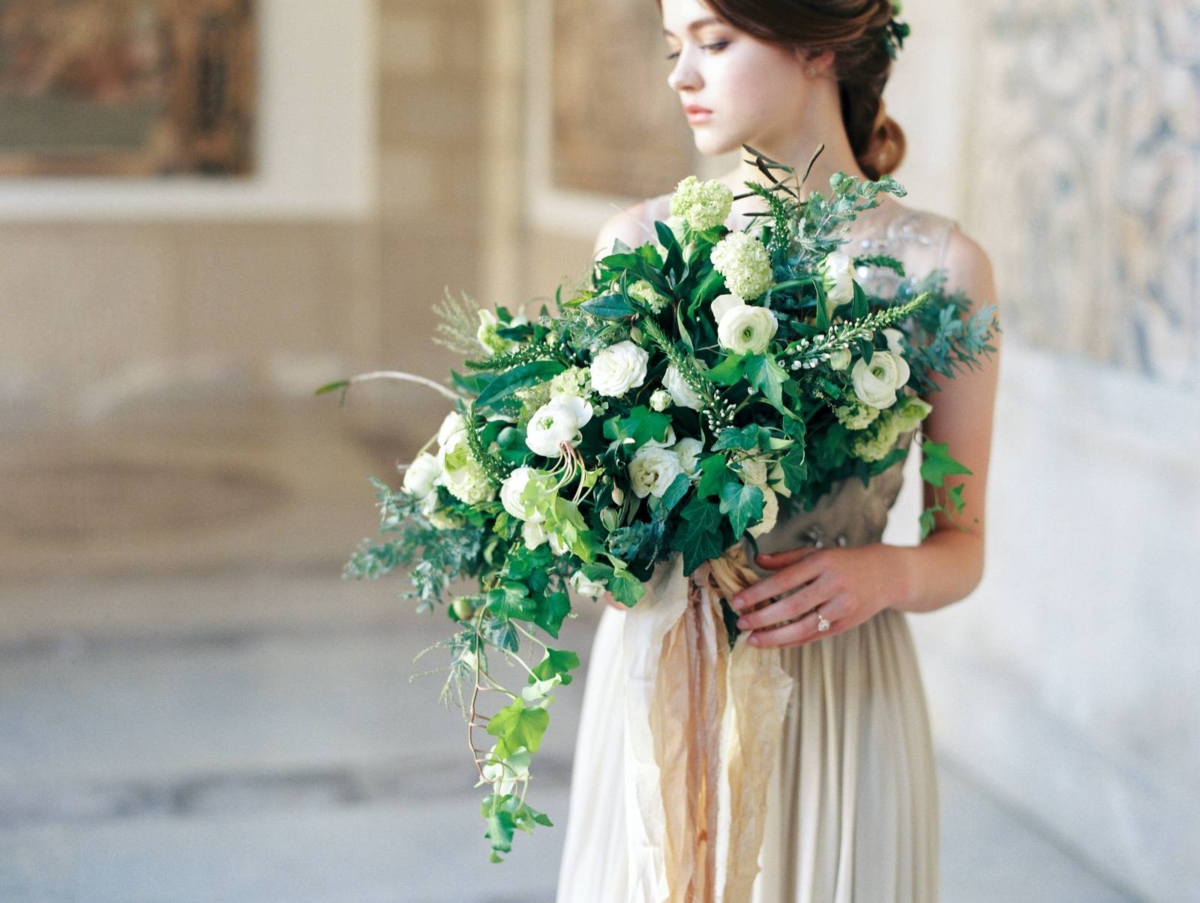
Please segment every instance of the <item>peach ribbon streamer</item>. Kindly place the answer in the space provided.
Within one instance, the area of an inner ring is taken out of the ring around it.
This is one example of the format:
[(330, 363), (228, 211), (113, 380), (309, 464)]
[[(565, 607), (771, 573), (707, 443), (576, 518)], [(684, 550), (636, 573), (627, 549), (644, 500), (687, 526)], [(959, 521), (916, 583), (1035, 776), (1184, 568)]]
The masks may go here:
[(758, 580), (739, 543), (685, 577), (680, 555), (657, 570), (641, 600), (625, 614), (623, 642), (627, 682), (625, 713), (625, 785), (631, 889), (629, 903), (748, 903), (759, 868), (758, 860), (763, 841), (768, 788), (782, 734), (783, 719), (795, 680), (782, 668), (780, 650), (749, 647), (742, 634), (730, 651), (720, 603)]

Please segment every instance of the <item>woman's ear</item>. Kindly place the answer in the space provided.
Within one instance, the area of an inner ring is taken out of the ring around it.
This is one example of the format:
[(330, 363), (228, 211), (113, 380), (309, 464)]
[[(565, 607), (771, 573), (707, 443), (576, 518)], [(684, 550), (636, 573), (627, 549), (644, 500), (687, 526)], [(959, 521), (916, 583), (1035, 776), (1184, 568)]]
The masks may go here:
[(831, 47), (819, 52), (800, 47), (797, 54), (804, 68), (805, 74), (811, 77), (826, 77), (834, 64), (835, 52)]

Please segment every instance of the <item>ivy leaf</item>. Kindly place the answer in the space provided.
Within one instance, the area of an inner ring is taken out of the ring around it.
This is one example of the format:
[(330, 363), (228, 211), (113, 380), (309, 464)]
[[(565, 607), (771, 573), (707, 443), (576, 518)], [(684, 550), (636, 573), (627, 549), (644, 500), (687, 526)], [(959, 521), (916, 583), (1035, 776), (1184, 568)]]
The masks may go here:
[(566, 593), (551, 593), (539, 600), (536, 613), (533, 618), (533, 622), (544, 630), (552, 637), (557, 639), (563, 621), (569, 613), (571, 608), (570, 599)]
[(627, 606), (634, 606), (644, 594), (644, 585), (623, 566), (616, 566), (608, 584), (608, 590), (615, 600)]
[(801, 493), (808, 476), (808, 467), (803, 444), (795, 444), (780, 461), (786, 488), (793, 493)]
[(921, 514), (919, 520), (921, 531), (920, 538), (923, 540), (931, 533), (935, 525), (935, 521), (934, 517), (935, 513), (943, 510), (941, 506), (934, 506), (924, 510)]
[(517, 698), (511, 705), (498, 711), (488, 722), (487, 733), (497, 738), (496, 755), (500, 758), (505, 758), (515, 752), (522, 746), (528, 749), (530, 753), (536, 753), (549, 723), (549, 712), (543, 708), (527, 708), (523, 699)]
[(570, 683), (574, 679), (568, 672), (580, 666), (580, 660), (576, 652), (557, 650), (547, 646), (547, 655), (537, 666), (532, 669), (532, 674), (528, 682), (532, 684), (537, 680), (551, 680), (556, 674), (561, 675), (562, 686)]
[(743, 365), (745, 358), (738, 354), (729, 354), (715, 366), (705, 371), (704, 376), (710, 381), (718, 385), (731, 386), (743, 379)]
[(527, 589), (523, 584), (512, 581), (503, 581), (499, 587), (487, 592), (487, 607), (497, 619), (519, 619), (528, 620), (537, 611), (537, 602), (529, 597)]
[(697, 487), (697, 497), (706, 499), (718, 497), (723, 486), (728, 482), (737, 479), (729, 469), (724, 455), (716, 454), (704, 458), (700, 465), (702, 475)]
[(681, 512), (682, 519), (672, 539), (672, 548), (683, 553), (685, 574), (692, 574), (704, 561), (719, 557), (723, 550), (723, 537), (721, 528), (722, 514), (718, 506), (697, 496)]
[(722, 430), (717, 441), (713, 446), (714, 451), (734, 449), (751, 451), (756, 450), (767, 450), (771, 436), (770, 430), (758, 424), (750, 424), (741, 428), (729, 427)]
[(787, 372), (771, 355), (750, 355), (744, 362), (745, 375), (750, 384), (760, 391), (776, 409), (783, 410), (782, 388), (789, 378)]
[(924, 457), (920, 470), (922, 479), (931, 485), (938, 487), (944, 486), (945, 477), (956, 474), (972, 474), (971, 470), (948, 454), (948, 443), (936, 443), (925, 441), (922, 446)]
[(515, 825), (512, 814), (502, 806), (502, 801), (508, 799), (508, 795), (502, 796), (494, 794), (485, 798), (481, 806), (481, 813), (485, 818), (487, 826), (484, 837), (490, 842), (492, 851), (491, 858), (492, 863), (502, 861), (498, 853), (511, 851)]
[(617, 443), (624, 443), (626, 439), (633, 439), (632, 446), (639, 447), (652, 440), (660, 442), (666, 440), (667, 430), (671, 424), (671, 418), (664, 413), (652, 412), (647, 406), (638, 406), (633, 409), (627, 417), (615, 416), (604, 422), (604, 436)]
[(687, 493), (690, 487), (690, 480), (686, 474), (678, 474), (668, 487), (659, 501), (663, 519), (680, 503)]
[(720, 512), (729, 516), (735, 536), (742, 536), (750, 523), (761, 520), (764, 506), (764, 494), (759, 487), (734, 481), (726, 484), (721, 491)]

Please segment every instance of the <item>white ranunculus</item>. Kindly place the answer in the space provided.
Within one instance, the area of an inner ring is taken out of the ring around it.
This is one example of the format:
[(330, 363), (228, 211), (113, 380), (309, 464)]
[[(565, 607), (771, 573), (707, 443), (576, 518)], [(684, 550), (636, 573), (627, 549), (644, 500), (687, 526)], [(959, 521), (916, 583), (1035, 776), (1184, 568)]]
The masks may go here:
[(451, 438), (458, 433), (465, 431), (466, 427), (466, 420), (462, 415), (452, 410), (444, 419), (440, 427), (437, 435), (437, 439), (439, 446), (443, 446), (447, 445)]
[(531, 479), (536, 480), (544, 474), (531, 467), (523, 466), (514, 470), (502, 483), (500, 490), (500, 499), (505, 509), (510, 515), (518, 520), (539, 523), (545, 521), (545, 516), (522, 501), (521, 496), (525, 491)]
[(613, 397), (620, 397), (632, 388), (643, 386), (646, 375), (649, 354), (631, 341), (625, 340), (602, 350), (597, 354), (590, 367), (593, 388), (598, 394)]
[(631, 487), (637, 497), (644, 498), (650, 495), (661, 498), (675, 478), (683, 472), (678, 456), (672, 450), (656, 446), (645, 446), (636, 452), (629, 466), (629, 475)]
[(421, 453), (408, 467), (405, 471), (403, 479), (403, 489), (418, 500), (426, 499), (434, 489), (436, 482), (442, 474), (442, 469), (436, 457), (428, 453)]
[(776, 492), (766, 486), (761, 487), (764, 496), (763, 519), (759, 524), (747, 528), (752, 537), (758, 537), (773, 530), (777, 522), (780, 506)]
[(526, 548), (531, 551), (535, 550), (543, 544), (547, 542), (548, 537), (543, 523), (537, 523), (530, 521), (526, 521), (522, 527), (522, 535)]
[(736, 354), (760, 354), (766, 351), (778, 328), (778, 322), (773, 311), (763, 308), (743, 305), (732, 310), (723, 316), (718, 326), (718, 342), (724, 348)]
[(660, 389), (653, 392), (650, 399), (650, 407), (656, 412), (661, 412), (666, 410), (672, 403), (672, 397), (668, 391)]
[(745, 300), (734, 294), (727, 293), (719, 296), (712, 301), (710, 305), (710, 309), (715, 323), (719, 325), (725, 315), (738, 308), (746, 306)]
[(768, 471), (767, 462), (761, 459), (750, 458), (741, 461), (738, 466), (743, 482), (749, 485), (764, 487), (767, 483)]
[(887, 351), (874, 351), (870, 366), (860, 357), (851, 370), (851, 377), (857, 397), (862, 403), (882, 410), (891, 407), (896, 401), (896, 393), (907, 381), (910, 375), (908, 363), (901, 357)]
[(565, 442), (575, 447), (581, 440), (580, 428), (589, 422), (593, 413), (591, 404), (578, 396), (560, 396), (543, 405), (534, 413), (526, 427), (526, 445), (537, 454), (552, 458), (558, 457), (561, 453), (560, 444)]
[(889, 327), (881, 330), (886, 339), (889, 352), (899, 356), (904, 354), (905, 334), (901, 330)]
[(836, 251), (828, 254), (820, 267), (827, 295), (826, 308), (828, 315), (832, 318), (834, 310), (838, 305), (851, 302), (854, 297), (854, 283), (851, 258), (844, 253)]
[(668, 366), (663, 377), (663, 385), (669, 393), (675, 405), (697, 411), (701, 410), (703, 406), (702, 400), (685, 380), (679, 370), (673, 364)]
[(577, 570), (571, 577), (569, 581), (571, 588), (581, 595), (595, 598), (599, 598), (606, 590), (605, 583), (593, 581), (587, 578), (582, 570)]
[(830, 367), (838, 372), (847, 369), (850, 365), (852, 357), (851, 351), (847, 348), (842, 348), (832, 353), (829, 360)]
[(699, 457), (704, 448), (701, 440), (694, 438), (685, 438), (676, 443), (673, 449), (679, 461), (682, 472), (692, 478), (699, 475)]

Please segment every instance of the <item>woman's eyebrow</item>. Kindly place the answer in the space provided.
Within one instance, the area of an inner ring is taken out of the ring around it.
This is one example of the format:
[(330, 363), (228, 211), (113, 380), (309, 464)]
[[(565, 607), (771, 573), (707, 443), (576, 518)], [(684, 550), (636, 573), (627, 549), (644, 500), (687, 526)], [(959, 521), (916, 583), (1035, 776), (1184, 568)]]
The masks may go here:
[[(723, 24), (720, 20), (714, 17), (709, 17), (697, 20), (689, 24), (687, 30), (693, 32), (704, 26), (716, 24)], [(673, 36), (675, 35), (664, 27), (663, 32), (664, 36)]]

